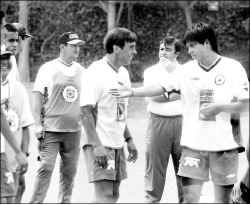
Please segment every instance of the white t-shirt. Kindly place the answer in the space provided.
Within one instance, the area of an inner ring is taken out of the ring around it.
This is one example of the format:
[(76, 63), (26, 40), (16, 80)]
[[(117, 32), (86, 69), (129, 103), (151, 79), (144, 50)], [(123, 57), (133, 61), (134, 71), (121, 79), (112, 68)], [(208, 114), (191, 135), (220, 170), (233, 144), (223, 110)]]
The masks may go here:
[[(34, 121), (33, 122), (33, 117), (31, 111), (28, 94), (24, 86), (19, 82), (15, 80), (13, 80), (13, 81), (9, 79), (9, 83), (4, 84), (6, 85), (1, 85), (1, 106), (3, 111), (6, 116), (6, 117), (10, 124), (10, 129), (12, 133), (17, 141), (18, 146), (21, 148), (22, 138), (23, 140), (22, 132), (22, 128), (25, 127), (32, 125)], [(5, 140), (5, 148), (4, 148), (10, 167), (12, 171), (16, 171), (18, 164), (15, 158), (15, 153), (11, 146)], [(2, 142), (1, 145), (2, 147)]]
[[(48, 62), (41, 66), (37, 75), (34, 85), (33, 91), (39, 91), (43, 95), (45, 95), (43, 104), (44, 110), (44, 127), (46, 131), (59, 132), (75, 132), (81, 130), (80, 109), (80, 101), (81, 79), (84, 74), (86, 70), (80, 64), (73, 61), (71, 65), (67, 65), (58, 59), (53, 60)], [(47, 88), (47, 94), (44, 93)]]
[[(117, 149), (123, 147), (124, 143), (124, 136), (123, 138), (126, 122), (127, 116), (127, 112), (128, 98), (117, 98), (112, 96), (108, 93), (111, 88), (119, 87), (118, 81), (131, 88), (131, 84), (128, 72), (123, 66), (119, 68), (118, 72), (107, 63), (106, 56), (103, 59), (93, 62), (87, 70), (87, 77), (82, 80), (82, 86), (81, 95), (80, 106), (93, 105), (94, 109), (94, 117), (96, 121), (96, 131), (101, 142), (103, 146)], [(83, 144), (90, 144), (86, 135), (85, 135), (83, 140)]]
[(8, 75), (8, 79), (20, 81), (20, 77), (17, 65), (16, 57), (13, 55), (11, 55), (10, 60), (11, 60), (12, 68), (10, 71)]
[(228, 150), (240, 147), (237, 143), (240, 139), (235, 139), (232, 133), (232, 126), (230, 122), (231, 114), (232, 113), (222, 112), (214, 116), (205, 117), (200, 114), (200, 108), (203, 103), (229, 103), (233, 101), (233, 99), (249, 99), (249, 85), (246, 73), (244, 69), (240, 63), (232, 59), (221, 57), (222, 58), (209, 69), (211, 70), (205, 70), (199, 65), (197, 61), (192, 61), (183, 65), (183, 68), (179, 75), (164, 84), (165, 90), (180, 89), (181, 93), (181, 100), (183, 108), (183, 125), (182, 130), (181, 145), (197, 150), (216, 151)]
[[(180, 95), (178, 91), (173, 90), (169, 92), (167, 92), (164, 94), (166, 98), (166, 102), (156, 102), (154, 101), (150, 98), (145, 98), (148, 103), (147, 110), (152, 113), (164, 116), (169, 116), (180, 115), (182, 114), (181, 110)], [(153, 85), (158, 83), (167, 81), (172, 78), (172, 76), (180, 70), (180, 64), (177, 63), (176, 67), (173, 72), (169, 72), (165, 69), (164, 69), (160, 63), (157, 63), (157, 64), (151, 67), (150, 67), (144, 71), (144, 85)]]

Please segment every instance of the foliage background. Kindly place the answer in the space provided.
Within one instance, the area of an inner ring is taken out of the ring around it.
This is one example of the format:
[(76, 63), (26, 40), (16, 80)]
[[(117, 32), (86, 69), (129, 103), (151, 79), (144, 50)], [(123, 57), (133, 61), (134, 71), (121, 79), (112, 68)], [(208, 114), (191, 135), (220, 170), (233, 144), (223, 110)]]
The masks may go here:
[[(106, 13), (100, 6), (99, 1), (29, 1), (29, 22), (28, 30), (35, 37), (31, 40), (30, 47), (30, 78), (33, 82), (39, 68), (44, 62), (57, 57), (59, 52), (57, 41), (58, 35), (67, 31), (74, 31), (78, 34), (80, 38), (86, 41), (86, 45), (82, 47), (79, 57), (79, 61), (84, 67), (88, 67), (93, 61), (101, 58), (104, 54), (104, 50), (102, 44), (103, 38), (107, 31), (107, 26)], [(143, 70), (158, 61), (158, 50), (159, 42), (164, 35), (169, 34), (174, 36), (180, 38), (187, 27), (184, 12), (177, 4), (166, 1), (153, 3), (137, 2), (133, 2), (132, 23), (132, 30), (138, 35), (137, 50), (137, 55), (128, 69), (133, 82), (143, 81)], [(220, 54), (233, 58), (241, 62), (246, 70), (249, 78), (249, 25), (247, 29), (245, 22), (249, 17), (249, 2), (247, 7), (240, 7), (236, 2), (220, 2), (219, 11), (208, 11), (207, 1), (197, 1), (191, 10), (193, 23), (203, 21), (210, 24), (214, 27), (218, 37), (219, 49)], [(18, 1), (1, 1), (1, 9), (6, 11), (6, 22), (18, 22)], [(125, 3), (119, 26), (123, 27), (128, 27), (128, 8)], [(183, 51), (179, 59), (182, 64), (190, 59), (188, 55), (185, 47), (183, 47)]]

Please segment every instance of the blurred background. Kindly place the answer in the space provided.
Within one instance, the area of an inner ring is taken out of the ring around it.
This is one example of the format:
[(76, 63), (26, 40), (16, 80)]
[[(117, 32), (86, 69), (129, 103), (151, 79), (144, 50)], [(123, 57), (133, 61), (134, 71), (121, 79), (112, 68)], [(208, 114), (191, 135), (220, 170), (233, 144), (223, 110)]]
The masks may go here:
[[(128, 68), (132, 82), (142, 82), (144, 70), (158, 61), (158, 53), (159, 41), (166, 35), (172, 35), (180, 39), (187, 28), (193, 24), (202, 21), (211, 24), (215, 30), (218, 37), (219, 51), (220, 54), (234, 59), (240, 61), (246, 70), (249, 80), (249, 1), (1, 1), (1, 10), (6, 11), (6, 21), (11, 23), (14, 22), (19, 22), (23, 24), (27, 27), (30, 34), (35, 37), (28, 41), (22, 54), (18, 61), (21, 78), (22, 82), (32, 82), (36, 79), (37, 72), (40, 66), (47, 61), (58, 57), (59, 49), (57, 42), (58, 36), (67, 31), (74, 31), (87, 43), (82, 47), (78, 61), (86, 68), (95, 60), (102, 58), (104, 51), (102, 43), (105, 35), (108, 30), (114, 27), (125, 27), (130, 29), (136, 33), (138, 37), (137, 48), (137, 55)], [(184, 63), (190, 59), (184, 46), (183, 51), (179, 59), (180, 63)]]

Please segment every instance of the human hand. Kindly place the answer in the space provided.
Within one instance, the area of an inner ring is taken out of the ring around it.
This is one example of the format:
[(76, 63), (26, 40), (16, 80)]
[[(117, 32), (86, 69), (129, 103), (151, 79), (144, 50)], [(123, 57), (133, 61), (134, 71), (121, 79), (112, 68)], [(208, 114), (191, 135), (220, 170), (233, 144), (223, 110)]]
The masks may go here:
[(34, 133), (38, 140), (39, 139), (44, 138), (44, 133), (43, 135), (44, 129), (44, 128), (41, 124), (37, 124), (36, 126), (35, 124), (35, 129)]
[(94, 156), (96, 163), (97, 161), (98, 166), (99, 166), (104, 169), (105, 168), (107, 167), (108, 163), (107, 150), (106, 152), (105, 148), (101, 145), (94, 147)]
[(216, 115), (221, 112), (220, 106), (216, 104), (210, 103), (206, 103), (202, 104), (202, 106), (200, 110), (200, 114), (207, 116), (210, 115)]
[(127, 159), (128, 162), (131, 162), (132, 160), (133, 163), (137, 160), (138, 156), (138, 152), (136, 147), (134, 143), (132, 138), (130, 139), (129, 139), (127, 143), (127, 147), (129, 154), (128, 158)]
[(16, 156), (16, 159), (18, 163), (17, 173), (19, 174), (23, 174), (27, 172), (28, 167), (28, 163), (26, 155), (22, 152), (20, 151), (21, 152), (17, 152), (15, 158)]
[(240, 182), (238, 182), (238, 183), (234, 185), (231, 196), (232, 198), (233, 203), (240, 203), (241, 201), (241, 197), (242, 193), (240, 187)]
[(116, 97), (120, 97), (122, 98), (129, 97), (133, 95), (133, 93), (132, 89), (126, 86), (120, 82), (117, 83), (122, 86), (118, 87), (120, 88), (112, 88), (109, 90), (109, 94)]

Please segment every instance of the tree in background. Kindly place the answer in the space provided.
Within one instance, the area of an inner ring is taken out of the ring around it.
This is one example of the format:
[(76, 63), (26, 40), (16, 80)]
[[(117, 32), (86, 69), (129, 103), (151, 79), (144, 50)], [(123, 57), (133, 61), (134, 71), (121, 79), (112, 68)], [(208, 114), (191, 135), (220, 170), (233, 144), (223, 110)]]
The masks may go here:
[(182, 8), (185, 14), (186, 21), (187, 25), (187, 28), (191, 28), (192, 24), (192, 10), (191, 12), (193, 5), (197, 2), (195, 1), (178, 1), (179, 6)]
[[(219, 49), (220, 53), (241, 62), (249, 75), (249, 47), (247, 42), (249, 42), (248, 22), (249, 14), (249, 2), (243, 1), (218, 1), (218, 10), (210, 11), (208, 1), (199, 1), (185, 2), (189, 7), (189, 15), (185, 15), (184, 8), (184, 2), (172, 1), (113, 1), (112, 5), (105, 1), (65, 1), (61, 2), (57, 1), (29, 1), (28, 8), (29, 8), (28, 29), (30, 33), (34, 36), (30, 42), (29, 62), (30, 66), (30, 80), (33, 81), (40, 66), (45, 62), (55, 58), (58, 54), (59, 50), (55, 49), (58, 45), (57, 40), (59, 35), (66, 31), (75, 31), (86, 43), (81, 50), (79, 56), (78, 61), (86, 68), (94, 61), (101, 58), (104, 54), (103, 43), (103, 37), (106, 33), (108, 29), (108, 24), (122, 27), (126, 27), (134, 31), (138, 35), (137, 48), (138, 52), (135, 59), (132, 61), (131, 68), (128, 67), (132, 81), (135, 82), (142, 81), (142, 76), (144, 69), (157, 62), (158, 58), (158, 44), (160, 39), (167, 34), (173, 35), (177, 38), (181, 38), (182, 34), (188, 26), (187, 22), (195, 23), (202, 21), (209, 23), (215, 28), (218, 35)], [(1, 1), (1, 9), (6, 11), (6, 18), (7, 22), (19, 22), (19, 1)], [(179, 60), (183, 64), (190, 59), (184, 48)], [(104, 10), (109, 4), (112, 8), (109, 14)], [(112, 16), (112, 23), (108, 23), (108, 15)], [(185, 20), (189, 16), (191, 21)]]
[[(30, 81), (30, 77), (29, 75), (30, 71), (29, 66), (29, 45), (30, 39), (28, 39), (23, 42), (23, 48), (22, 52), (19, 53), (18, 62), (18, 67), (20, 75), (21, 81), (24, 82), (28, 82)], [(23, 24), (26, 27), (24, 28), (28, 28), (29, 7), (28, 2), (28, 1), (19, 1), (19, 23)]]
[[(106, 12), (107, 16), (107, 30), (109, 30), (111, 29), (119, 26), (119, 23), (124, 6), (124, 1), (99, 1), (103, 10)], [(118, 3), (119, 7), (118, 14), (116, 11), (116, 6)]]

